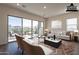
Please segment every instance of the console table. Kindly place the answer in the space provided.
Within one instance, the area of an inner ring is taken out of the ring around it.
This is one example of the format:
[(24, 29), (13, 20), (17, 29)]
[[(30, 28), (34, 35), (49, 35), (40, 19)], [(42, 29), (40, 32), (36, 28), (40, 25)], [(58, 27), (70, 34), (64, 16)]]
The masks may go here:
[(77, 42), (78, 42), (78, 36), (74, 36), (74, 41)]

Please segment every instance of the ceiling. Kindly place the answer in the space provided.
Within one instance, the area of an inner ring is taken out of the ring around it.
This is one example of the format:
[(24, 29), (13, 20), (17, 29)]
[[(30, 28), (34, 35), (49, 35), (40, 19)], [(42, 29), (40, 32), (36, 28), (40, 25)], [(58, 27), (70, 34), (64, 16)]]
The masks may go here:
[[(18, 7), (17, 4), (18, 3), (9, 3), (6, 5), (9, 5), (13, 7), (18, 8), (24, 11), (37, 15), (41, 16), (46, 18), (58, 15), (65, 13), (66, 13), (66, 10), (67, 6), (71, 5), (68, 3), (19, 3)], [(79, 4), (78, 3), (74, 3), (75, 7), (76, 5), (79, 10)], [(45, 5), (46, 8), (44, 8)]]

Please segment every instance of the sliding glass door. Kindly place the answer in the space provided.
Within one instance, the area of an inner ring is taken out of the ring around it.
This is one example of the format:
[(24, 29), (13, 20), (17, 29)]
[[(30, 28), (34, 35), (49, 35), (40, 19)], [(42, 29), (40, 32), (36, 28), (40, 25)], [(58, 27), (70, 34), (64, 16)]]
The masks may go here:
[(23, 36), (27, 38), (30, 38), (32, 33), (31, 30), (32, 29), (31, 26), (32, 28), (31, 23), (32, 21), (27, 19), (23, 19)]
[(16, 39), (15, 38), (15, 34), (23, 35), (22, 34), (22, 18), (12, 16), (8, 16), (8, 42), (15, 41)]
[(43, 34), (43, 22), (32, 20), (22, 18), (13, 16), (8, 16), (8, 42), (16, 41), (15, 34), (24, 35), (22, 36), (26, 38), (37, 37), (38, 39), (38, 36), (42, 36)]
[(43, 34), (43, 22), (38, 21), (34, 21), (33, 19), (33, 32), (32, 30), (33, 34), (32, 36), (35, 37), (42, 36)]
[(39, 32), (38, 29), (38, 21), (34, 21), (33, 19), (33, 23), (32, 28), (33, 26), (32, 35), (33, 37), (37, 37)]
[(39, 22), (39, 36), (42, 36), (43, 34), (43, 28), (44, 30), (43, 26), (43, 22)]

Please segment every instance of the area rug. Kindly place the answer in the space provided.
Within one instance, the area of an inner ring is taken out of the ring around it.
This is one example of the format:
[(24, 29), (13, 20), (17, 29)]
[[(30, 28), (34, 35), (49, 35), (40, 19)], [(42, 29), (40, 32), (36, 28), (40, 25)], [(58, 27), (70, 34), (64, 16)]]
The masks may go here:
[(73, 44), (70, 42), (62, 41), (62, 43), (59, 48), (55, 48), (49, 45), (43, 44), (45, 43), (40, 43), (40, 45), (42, 45), (51, 49), (52, 49), (53, 52), (49, 55), (72, 55), (74, 50), (74, 44)]

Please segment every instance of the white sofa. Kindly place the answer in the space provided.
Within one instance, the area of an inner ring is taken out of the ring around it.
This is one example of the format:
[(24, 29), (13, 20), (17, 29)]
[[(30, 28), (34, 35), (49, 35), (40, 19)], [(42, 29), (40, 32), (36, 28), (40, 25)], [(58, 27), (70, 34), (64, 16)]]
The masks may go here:
[(64, 34), (59, 35), (58, 38), (66, 40), (73, 40), (74, 34), (74, 32), (72, 31), (66, 31), (68, 32), (64, 32)]
[(70, 40), (70, 36), (66, 35), (59, 35), (61, 36), (57, 36), (57, 38), (65, 40)]

